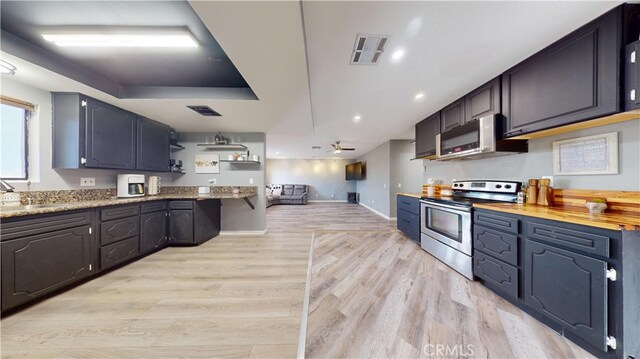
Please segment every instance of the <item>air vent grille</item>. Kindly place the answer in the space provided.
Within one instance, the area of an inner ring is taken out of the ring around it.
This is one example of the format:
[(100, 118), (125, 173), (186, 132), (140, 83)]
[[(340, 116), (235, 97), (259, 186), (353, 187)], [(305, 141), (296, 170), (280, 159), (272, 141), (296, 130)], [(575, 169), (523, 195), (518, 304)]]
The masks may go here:
[(221, 114), (212, 109), (208, 106), (197, 105), (194, 105), (190, 106), (186, 106), (190, 109), (198, 113), (203, 116), (221, 116)]
[(355, 65), (375, 65), (379, 60), (381, 55), (384, 51), (384, 47), (388, 39), (388, 36), (380, 35), (370, 35), (358, 34), (354, 46), (353, 52), (352, 52), (350, 64)]

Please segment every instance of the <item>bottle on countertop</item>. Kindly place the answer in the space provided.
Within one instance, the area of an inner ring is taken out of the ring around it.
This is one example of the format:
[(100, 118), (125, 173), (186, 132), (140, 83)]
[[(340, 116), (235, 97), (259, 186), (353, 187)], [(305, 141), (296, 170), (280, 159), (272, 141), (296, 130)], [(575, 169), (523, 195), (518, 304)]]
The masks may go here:
[(522, 190), (518, 192), (517, 197), (517, 204), (525, 204), (526, 200), (526, 198), (525, 189), (522, 189)]

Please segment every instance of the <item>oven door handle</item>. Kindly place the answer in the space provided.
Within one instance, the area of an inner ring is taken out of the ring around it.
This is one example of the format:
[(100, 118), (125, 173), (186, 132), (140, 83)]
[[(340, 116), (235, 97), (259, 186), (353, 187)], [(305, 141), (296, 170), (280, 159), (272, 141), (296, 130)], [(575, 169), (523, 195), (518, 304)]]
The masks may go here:
[(421, 203), (426, 207), (443, 210), (449, 210), (450, 212), (454, 212), (460, 214), (467, 214), (471, 211), (469, 210), (465, 210), (454, 206), (442, 204), (431, 204), (430, 202), (422, 201)]

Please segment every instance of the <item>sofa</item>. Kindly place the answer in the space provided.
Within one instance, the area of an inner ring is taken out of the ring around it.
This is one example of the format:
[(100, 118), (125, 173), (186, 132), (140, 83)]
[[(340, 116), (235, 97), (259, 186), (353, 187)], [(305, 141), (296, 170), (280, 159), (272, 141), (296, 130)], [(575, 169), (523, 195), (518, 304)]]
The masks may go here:
[(303, 205), (308, 203), (308, 185), (300, 184), (286, 184), (282, 185), (272, 184), (266, 186), (267, 207), (277, 204), (292, 204)]

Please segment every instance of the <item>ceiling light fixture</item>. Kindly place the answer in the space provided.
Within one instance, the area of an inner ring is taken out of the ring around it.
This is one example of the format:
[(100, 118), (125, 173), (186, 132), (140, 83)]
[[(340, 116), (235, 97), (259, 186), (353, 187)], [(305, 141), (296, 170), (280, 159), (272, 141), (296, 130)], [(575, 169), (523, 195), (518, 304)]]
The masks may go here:
[(361, 120), (361, 116), (359, 115), (355, 115), (353, 119), (354, 123), (359, 123)]
[(120, 32), (99, 32), (91, 31), (83, 32), (79, 31), (76, 33), (53, 33), (41, 34), (46, 41), (51, 42), (60, 47), (159, 47), (166, 48), (170, 47), (179, 48), (195, 48), (199, 46), (191, 34), (187, 32), (157, 33), (149, 31), (142, 33), (134, 31)]
[(17, 69), (16, 67), (9, 63), (3, 60), (0, 60), (0, 73), (14, 75)]
[(339, 154), (343, 151), (339, 149), (336, 150), (332, 153), (337, 154)]
[(397, 61), (399, 61), (404, 55), (404, 50), (402, 49), (397, 49), (392, 55), (392, 60)]
[(281, 153), (277, 151), (276, 153), (277, 155)]
[(419, 93), (415, 95), (415, 99), (417, 100), (422, 98), (424, 97), (424, 93)]

